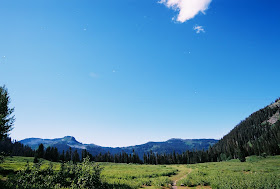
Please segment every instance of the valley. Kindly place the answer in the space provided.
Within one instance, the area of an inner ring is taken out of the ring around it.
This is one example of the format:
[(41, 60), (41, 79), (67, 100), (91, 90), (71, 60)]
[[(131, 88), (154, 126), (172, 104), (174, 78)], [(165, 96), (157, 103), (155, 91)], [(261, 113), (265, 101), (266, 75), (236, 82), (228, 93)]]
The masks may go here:
[(54, 0), (2, 0), (0, 4), (1, 35), (0, 56), (0, 189), (195, 189), (280, 189), (280, 89), (275, 82), (279, 80), (280, 46), (280, 1), (166, 0), (67, 0), (62, 1)]

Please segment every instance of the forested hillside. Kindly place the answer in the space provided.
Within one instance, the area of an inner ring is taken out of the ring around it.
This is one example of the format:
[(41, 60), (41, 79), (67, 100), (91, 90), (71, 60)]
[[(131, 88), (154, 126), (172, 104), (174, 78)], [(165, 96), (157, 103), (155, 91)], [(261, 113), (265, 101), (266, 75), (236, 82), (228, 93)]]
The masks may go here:
[(224, 159), (241, 158), (243, 161), (245, 156), (254, 155), (264, 155), (262, 156), (280, 154), (280, 118), (279, 114), (280, 108), (280, 99), (277, 99), (274, 103), (250, 115), (250, 116), (240, 123), (226, 135), (216, 144), (211, 148), (209, 150), (210, 154), (214, 154), (213, 159)]

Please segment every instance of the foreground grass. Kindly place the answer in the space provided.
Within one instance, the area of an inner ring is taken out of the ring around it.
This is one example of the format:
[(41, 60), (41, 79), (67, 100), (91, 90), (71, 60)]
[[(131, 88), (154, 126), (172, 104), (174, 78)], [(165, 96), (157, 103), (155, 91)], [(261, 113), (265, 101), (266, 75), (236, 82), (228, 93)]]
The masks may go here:
[[(108, 183), (110, 188), (131, 189), (137, 189), (143, 187), (150, 186), (154, 186), (151, 188), (158, 188), (162, 186), (166, 187), (171, 186), (172, 182), (170, 176), (178, 174), (178, 170), (176, 167), (161, 165), (148, 165), (126, 164), (104, 163), (98, 163), (102, 169), (101, 175), (101, 179), (103, 183)], [(5, 157), (5, 160), (3, 164), (0, 164), (0, 179), (5, 180), (10, 176), (15, 175), (17, 171), (23, 170), (28, 163), (32, 167), (34, 158), (24, 157)], [(41, 159), (41, 169), (47, 169), (50, 165), (51, 162)], [(52, 163), (54, 171), (59, 171), (61, 164), (59, 163)]]
[[(28, 163), (31, 166), (33, 166), (33, 162), (34, 158), (32, 157), (28, 157), (14, 156), (12, 157), (5, 157), (4, 162), (5, 163), (0, 164), (0, 179), (4, 179), (5, 180), (7, 176), (12, 175), (21, 170), (25, 168)], [(43, 159), (39, 159), (42, 164), (41, 168), (44, 169), (45, 169), (49, 166), (51, 162)], [(60, 163), (53, 162), (53, 169), (57, 171), (60, 169)]]
[[(126, 164), (104, 163), (97, 163), (102, 167), (101, 178), (102, 182), (107, 183), (110, 188), (131, 189), (146, 188), (150, 189), (163, 188), (171, 188), (172, 183), (176, 182), (178, 189), (183, 188), (202, 188), (225, 189), (230, 188), (243, 189), (245, 188), (280, 189), (280, 156), (276, 156), (264, 158), (255, 156), (247, 157), (247, 161), (242, 163), (238, 160), (232, 160), (224, 162), (206, 163), (187, 165), (146, 165)], [(33, 158), (23, 157), (6, 157), (4, 163), (0, 165), (0, 179), (5, 180), (18, 171), (24, 169), (26, 166), (27, 162), (32, 166)], [(41, 169), (49, 168), (50, 162), (42, 159), (42, 165)], [(59, 171), (61, 163), (53, 163), (54, 171)]]
[(186, 166), (191, 169), (192, 169), (191, 173), (181, 180), (177, 182), (178, 186), (182, 185), (190, 187), (202, 186), (210, 186), (215, 189), (225, 189), (229, 188), (242, 189), (251, 188), (258, 189), (256, 188), (265, 189), (280, 189), (280, 156), (276, 156), (264, 158), (255, 156), (250, 156), (252, 157), (248, 157), (246, 162), (241, 162), (237, 160), (233, 160), (225, 162), (211, 163), (205, 163), (190, 165)]
[(103, 163), (100, 166), (104, 168), (101, 174), (101, 177), (104, 182), (115, 185), (125, 185), (131, 188), (137, 188), (149, 186), (155, 186), (156, 188), (164, 186), (167, 187), (171, 185), (172, 183), (170, 176), (178, 174), (178, 169), (174, 167), (162, 165), (145, 165), (125, 164)]

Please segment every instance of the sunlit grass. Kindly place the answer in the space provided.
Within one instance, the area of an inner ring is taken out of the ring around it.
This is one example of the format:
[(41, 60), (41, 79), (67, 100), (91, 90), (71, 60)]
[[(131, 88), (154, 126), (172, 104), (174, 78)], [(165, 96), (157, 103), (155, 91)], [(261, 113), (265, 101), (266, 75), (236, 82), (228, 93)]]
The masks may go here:
[[(21, 170), (22, 169), (28, 164), (31, 166), (33, 165), (33, 162), (34, 158), (32, 157), (28, 157), (15, 156), (11, 157), (5, 157), (4, 162), (5, 163), (0, 164), (0, 168), (2, 168), (6, 170), (17, 171)], [(41, 168), (44, 169), (48, 167), (50, 163), (51, 162), (43, 159), (40, 159), (40, 163), (42, 164)], [(52, 162), (54, 170), (59, 170), (60, 166), (60, 163), (54, 162)]]
[(101, 174), (101, 178), (108, 183), (111, 184), (121, 185), (121, 184), (130, 186), (132, 188), (139, 188), (142, 186), (153, 186), (157, 187), (164, 186), (169, 186), (172, 182), (170, 176), (177, 174), (178, 170), (174, 167), (162, 165), (146, 165), (126, 164), (103, 163), (100, 165), (104, 168)]
[(205, 163), (190, 165), (188, 165), (188, 168), (192, 169), (192, 172), (185, 178), (176, 183), (179, 185), (182, 185), (191, 187), (200, 186), (210, 186), (213, 188), (234, 188), (238, 189), (249, 188), (280, 188), (280, 156), (269, 157), (265, 158), (255, 156), (247, 157), (247, 161), (242, 163), (237, 160), (233, 160), (225, 162), (211, 163)]

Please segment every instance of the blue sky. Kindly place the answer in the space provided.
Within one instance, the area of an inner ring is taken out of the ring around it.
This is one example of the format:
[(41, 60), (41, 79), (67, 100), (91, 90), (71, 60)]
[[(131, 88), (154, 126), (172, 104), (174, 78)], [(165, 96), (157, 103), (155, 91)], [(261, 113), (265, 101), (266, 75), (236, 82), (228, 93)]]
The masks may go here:
[(280, 42), (280, 2), (276, 0), (265, 1), (261, 0), (228, 0), (197, 0), (195, 8), (188, 5), (189, 1), (195, 2), (196, 0), (164, 0), (160, 2), (156, 0), (69, 0), (65, 1), (49, 0), (0, 0), (0, 85), (7, 85), (15, 110), (16, 122), (10, 136), (18, 140), (30, 137), (55, 138), (70, 135), (75, 136), (78, 141), (106, 146), (125, 146), (139, 144), (151, 141), (162, 141), (172, 138), (220, 138), (253, 112), (267, 105), (280, 96), (280, 89), (277, 82), (279, 78)]

